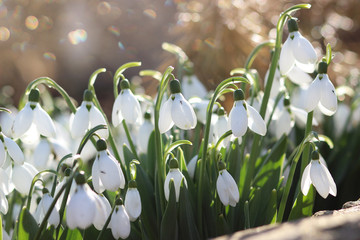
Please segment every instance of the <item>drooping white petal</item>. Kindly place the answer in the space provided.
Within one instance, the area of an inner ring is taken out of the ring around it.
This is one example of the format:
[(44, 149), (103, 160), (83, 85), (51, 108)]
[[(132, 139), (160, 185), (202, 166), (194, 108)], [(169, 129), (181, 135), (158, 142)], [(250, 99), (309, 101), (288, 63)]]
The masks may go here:
[(193, 179), (194, 179), (196, 167), (197, 165), (198, 156), (196, 154), (189, 162), (187, 165), (187, 169), (190, 177)]
[(30, 127), (33, 121), (34, 115), (34, 113), (30, 106), (31, 103), (33, 104), (35, 103), (30, 102), (28, 102), (25, 106), (17, 115), (14, 121), (13, 128), (12, 126), (13, 134), (14, 138), (18, 138), (22, 136)]
[(20, 165), (16, 164), (14, 165), (12, 177), (12, 181), (17, 191), (26, 196), (29, 192), (30, 187), (33, 179), (35, 175), (36, 175), (38, 171), (30, 164), (26, 162), (23, 163), (25, 164)]
[[(7, 149), (7, 151), (11, 158), (18, 164), (23, 164), (25, 159), (24, 155), (22, 151), (15, 141), (5, 136), (4, 137), (4, 142)], [(1, 162), (0, 165), (1, 167)]]
[(227, 170), (223, 170), (222, 175), (223, 178), (225, 183), (228, 190), (229, 198), (229, 205), (233, 207), (235, 207), (237, 202), (239, 201), (239, 191), (236, 183), (232, 176), (231, 176)]
[[(86, 189), (84, 189), (89, 187), (86, 185), (78, 185), (75, 194), (73, 194), (67, 206), (66, 214), (66, 218), (67, 224), (70, 229), (78, 228), (85, 229), (91, 225), (95, 217), (96, 205), (92, 196), (88, 194)], [(88, 191), (92, 191), (89, 188)]]
[(336, 112), (334, 115), (334, 126), (337, 126), (333, 129), (335, 132), (335, 136), (338, 137), (339, 137), (348, 130), (348, 120), (351, 113), (351, 109), (348, 105), (344, 103), (340, 103)]
[(8, 202), (5, 195), (1, 189), (0, 190), (0, 211), (3, 215), (7, 214), (8, 208)]
[(292, 106), (290, 106), (290, 109), (292, 113), (293, 113), (295, 117), (295, 121), (299, 124), (301, 125), (299, 126), (305, 126), (307, 121), (307, 112), (305, 110)]
[(104, 150), (99, 152), (99, 175), (102, 183), (105, 188), (106, 189), (112, 191), (116, 191), (120, 188), (124, 188), (124, 177), (119, 163)]
[(49, 142), (45, 139), (41, 139), (38, 145), (35, 149), (33, 155), (33, 162), (36, 168), (40, 170), (42, 170), (46, 168), (47, 166), (47, 164), (51, 154), (51, 148)]
[(140, 216), (142, 208), (141, 204), (141, 200), (139, 192), (136, 188), (129, 188), (126, 193), (125, 200), (125, 208), (127, 212), (130, 219), (130, 221), (134, 221)]
[(216, 185), (217, 192), (220, 199), (224, 206), (230, 205), (229, 204), (229, 191), (226, 184), (228, 184), (225, 181), (223, 176), (222, 175), (223, 171), (221, 172), (219, 172), (219, 174)]
[[(191, 97), (188, 102), (192, 105), (192, 106), (197, 118), (197, 120), (203, 124), (207, 123), (206, 122), (207, 107), (209, 103), (209, 100), (204, 100), (198, 97)], [(215, 111), (217, 109), (217, 105), (214, 105), (213, 107), (213, 111)]]
[[(59, 225), (60, 221), (59, 209), (55, 206), (52, 211), (48, 220), (49, 224), (54, 226), (56, 227)], [(43, 214), (45, 215), (49, 209), (53, 201), (53, 198), (48, 194), (44, 194), (44, 195), (42, 199), (42, 206)]]
[(174, 124), (171, 113), (172, 106), (173, 100), (172, 102), (171, 96), (165, 103), (161, 105), (159, 115), (159, 123), (158, 125), (160, 133), (164, 133), (171, 129), (171, 128)]
[(164, 191), (166, 200), (169, 201), (170, 187), (170, 180), (173, 179), (174, 181), (175, 190), (176, 196), (176, 202), (178, 202), (179, 201), (180, 189), (182, 179), (184, 179), (184, 184), (187, 188), (187, 182), (183, 175), (178, 168), (174, 169), (170, 169), (170, 170), (167, 175), (164, 184)]
[(328, 196), (330, 189), (330, 183), (327, 176), (325, 171), (324, 171), (320, 161), (316, 160), (312, 160), (311, 162), (310, 175), (311, 180), (318, 193), (324, 198), (325, 198)]
[(112, 111), (112, 122), (115, 127), (119, 125), (123, 119), (122, 115), (121, 114), (121, 104), (122, 106), (120, 95), (118, 95), (118, 96), (115, 100)]
[(232, 132), (235, 137), (239, 137), (243, 136), (246, 132), (248, 125), (248, 119), (247, 112), (244, 107), (243, 105), (243, 101), (236, 101), (235, 100), (234, 105), (229, 114), (229, 119), (228, 123)]
[(86, 106), (86, 105), (91, 103), (84, 101), (83, 101), (79, 108), (78, 107), (73, 119), (72, 123), (70, 127), (71, 134), (74, 138), (78, 138), (83, 137), (83, 136), (88, 128), (89, 126), (89, 122), (90, 118), (89, 115), (89, 111)]
[(293, 43), (293, 39), (291, 39), (291, 35), (290, 33), (287, 39), (284, 43), (283, 45), (280, 53), (279, 64), (280, 71), (282, 75), (287, 75), (287, 74), (291, 69), (293, 66), (295, 62), (295, 58), (294, 58), (292, 49)]
[(283, 110), (276, 122), (276, 125), (275, 134), (278, 140), (282, 135), (284, 135), (282, 134), (288, 135), (292, 129), (294, 122), (290, 114), (287, 110), (288, 109), (283, 109)]
[(310, 172), (311, 167), (311, 163), (309, 164), (308, 164), (304, 170), (301, 180), (301, 190), (303, 194), (304, 195), (306, 196), (307, 195), (310, 188), (311, 183)]
[(94, 161), (92, 167), (92, 182), (94, 189), (97, 193), (101, 193), (106, 190), (102, 183), (100, 177), (99, 163), (98, 156), (97, 156)]
[(322, 82), (320, 82), (319, 77), (318, 75), (315, 79), (307, 89), (305, 92), (303, 102), (304, 100), (304, 108), (308, 113), (314, 110), (315, 108), (318, 104), (320, 100), (320, 90), (323, 86)]
[(323, 83), (320, 90), (320, 102), (319, 107), (322, 112), (326, 115), (330, 116), (334, 114), (336, 112), (337, 108), (337, 97), (335, 91), (335, 89), (333, 85), (329, 79), (327, 74), (322, 74), (322, 78), (323, 77), (320, 81), (324, 82)]
[[(276, 68), (272, 84), (270, 94), (270, 98), (275, 99), (279, 92), (283, 90), (284, 86), (284, 80), (281, 76), (280, 71), (278, 68)], [(268, 69), (265, 75), (264, 82), (265, 80), (265, 87), (266, 85), (268, 80), (270, 69)]]
[(148, 145), (149, 139), (151, 134), (154, 129), (154, 127), (151, 121), (147, 119), (145, 119), (145, 120), (141, 126), (140, 127), (138, 133), (137, 141), (137, 145), (139, 149), (140, 152), (145, 153), (146, 153), (148, 149)]
[(10, 194), (13, 191), (14, 187), (11, 181), (12, 170), (12, 166), (11, 165), (4, 169), (0, 167), (0, 190), (6, 195)]
[(46, 111), (43, 110), (39, 103), (38, 102), (34, 110), (34, 122), (40, 134), (47, 137), (55, 137), (56, 133), (55, 126), (52, 120)]
[(197, 77), (194, 75), (189, 76), (185, 75), (183, 78), (182, 83), (182, 92), (184, 96), (187, 99), (191, 99), (189, 98), (194, 97), (205, 98), (207, 94), (207, 90)]
[(121, 99), (121, 113), (122, 117), (126, 120), (126, 122), (133, 124), (140, 122), (141, 118), (141, 108), (139, 102), (130, 89), (123, 89), (119, 95)]
[[(228, 119), (226, 115), (222, 115), (224, 116), (219, 116), (215, 124), (216, 124), (214, 127), (213, 132), (216, 137), (216, 141), (226, 132), (230, 130), (229, 126), (228, 125)], [(226, 138), (225, 138), (220, 145), (222, 147), (226, 147), (228, 144), (230, 140), (230, 136)]]
[(66, 155), (72, 152), (68, 149), (68, 147), (64, 144), (65, 143), (54, 139), (48, 139), (48, 140), (51, 144), (53, 150), (56, 156), (56, 159), (61, 159)]
[(11, 109), (12, 113), (4, 112), (5, 111), (0, 112), (0, 125), (2, 129), (2, 131), (6, 136), (11, 137), (12, 137), (12, 128), (15, 118), (16, 112), (17, 114), (17, 109)]
[(120, 238), (124, 239), (128, 237), (130, 234), (131, 229), (130, 220), (128, 215), (123, 204), (119, 206), (117, 206), (112, 215), (111, 218), (109, 226), (111, 229), (112, 234), (115, 239), (119, 239)]
[(6, 156), (6, 154), (5, 147), (2, 141), (0, 139), (0, 167), (2, 167), (2, 166), (5, 162), (7, 154)]
[[(92, 104), (92, 106), (90, 110), (89, 115), (90, 128), (93, 128), (97, 126), (98, 125), (106, 125), (106, 121), (104, 117), (99, 110), (99, 109)], [(107, 139), (109, 134), (108, 131), (108, 129), (100, 129), (102, 130), (98, 130), (97, 132), (100, 136), (101, 137)]]
[(307, 64), (303, 64), (299, 62), (295, 61), (295, 65), (303, 71), (307, 73), (313, 73), (315, 70), (315, 64), (311, 63)]
[(287, 75), (290, 80), (294, 83), (300, 85), (309, 85), (312, 81), (313, 80), (310, 75), (300, 69), (296, 64), (289, 72)]
[[(297, 31), (293, 33), (294, 35), (293, 43), (292, 47), (293, 55), (296, 61), (296, 64), (301, 68), (302, 66), (301, 67), (302, 64), (311, 65), (315, 66), (315, 65), (317, 58), (315, 50), (309, 41), (305, 38)], [(308, 69), (303, 69), (301, 70), (305, 71)], [(300, 63), (299, 66), (297, 63)]]
[(188, 130), (186, 129), (191, 129), (195, 128), (197, 121), (197, 119), (194, 111), (192, 107), (189, 102), (185, 99), (181, 93), (171, 95), (175, 97), (172, 104), (171, 110), (171, 114), (172, 120), (173, 120), (175, 125), (181, 129)]
[(92, 191), (89, 191), (89, 192), (93, 197), (95, 201), (96, 206), (95, 215), (93, 223), (94, 227), (98, 230), (101, 230), (105, 224), (106, 221), (110, 213), (111, 212), (107, 212), (108, 208), (107, 210), (106, 201), (107, 201), (105, 197), (102, 197)]
[(265, 122), (261, 116), (253, 107), (248, 104), (246, 104), (247, 108), (248, 118), (248, 125), (251, 130), (256, 133), (263, 136), (266, 134), (266, 130), (267, 131)]
[(337, 194), (337, 188), (333, 178), (332, 177), (329, 171), (326, 166), (322, 163), (320, 162), (321, 167), (323, 172), (325, 172), (325, 174), (326, 174), (330, 189), (329, 192), (331, 195), (336, 196)]

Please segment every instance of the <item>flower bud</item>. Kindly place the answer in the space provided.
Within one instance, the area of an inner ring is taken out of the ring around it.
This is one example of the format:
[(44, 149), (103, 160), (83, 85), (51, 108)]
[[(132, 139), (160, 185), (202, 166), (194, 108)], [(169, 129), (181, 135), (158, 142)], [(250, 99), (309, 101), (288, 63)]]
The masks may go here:
[(170, 89), (172, 94), (179, 93), (181, 92), (181, 86), (179, 80), (175, 79), (171, 81), (170, 84)]
[(235, 90), (233, 94), (234, 100), (235, 101), (243, 100), (245, 99), (244, 97), (244, 93), (242, 89), (239, 89)]
[(83, 171), (81, 171), (76, 175), (75, 180), (78, 185), (82, 185), (86, 183), (86, 179)]
[(93, 94), (90, 90), (86, 89), (84, 92), (83, 96), (83, 100), (89, 102), (91, 102), (93, 98)]
[(320, 153), (316, 150), (312, 152), (312, 160), (319, 160), (320, 159), (319, 154)]
[(121, 89), (129, 89), (130, 88), (130, 84), (128, 80), (126, 79), (125, 79), (121, 81), (120, 84)]
[(319, 62), (318, 67), (318, 74), (326, 74), (327, 72), (327, 68), (328, 66), (326, 62)]
[(170, 169), (174, 169), (179, 168), (178, 163), (178, 161), (174, 158), (170, 160), (169, 165)]
[(102, 151), (107, 149), (107, 145), (105, 141), (106, 140), (100, 139), (99, 139), (96, 144), (97, 151)]
[(288, 29), (290, 33), (296, 31), (298, 31), (298, 26), (297, 21), (293, 18), (289, 20), (288, 23)]
[(39, 102), (39, 98), (40, 94), (38, 89), (32, 89), (29, 94), (28, 100), (31, 102)]

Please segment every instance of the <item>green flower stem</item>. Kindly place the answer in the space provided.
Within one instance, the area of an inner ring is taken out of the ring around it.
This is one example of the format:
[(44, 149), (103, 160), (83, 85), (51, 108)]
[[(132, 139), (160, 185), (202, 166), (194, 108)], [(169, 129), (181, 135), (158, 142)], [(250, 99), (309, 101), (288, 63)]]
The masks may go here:
[(34, 88), (41, 83), (46, 85), (50, 88), (53, 88), (57, 90), (62, 96), (66, 102), (73, 114), (74, 113), (76, 112), (76, 108), (72, 101), (70, 97), (65, 90), (52, 79), (48, 77), (41, 77), (32, 81), (27, 87), (24, 94), (21, 98), (19, 102), (19, 109), (21, 109), (24, 107), (26, 100), (26, 95)]
[[(260, 109), (260, 114), (264, 119), (270, 95), (270, 93), (275, 73), (278, 63), (280, 55), (282, 40), (283, 32), (283, 28), (285, 24), (286, 20), (289, 16), (290, 13), (303, 8), (309, 8), (312, 6), (309, 4), (300, 4), (292, 7), (288, 9), (281, 14), (277, 24), (277, 32), (275, 44), (275, 51), (273, 55), (271, 64), (269, 74), (265, 88), (264, 96), (262, 102)], [(255, 134), (249, 160), (248, 169), (245, 180), (242, 197), (243, 204), (248, 197), (252, 180), (254, 175), (256, 159), (260, 153), (260, 146), (261, 135)]]
[(154, 111), (154, 125), (155, 131), (154, 129), (155, 139), (157, 169), (158, 172), (156, 173), (158, 178), (157, 183), (158, 181), (158, 188), (160, 195), (159, 200), (160, 198), (160, 206), (161, 212), (164, 212), (165, 206), (165, 198), (163, 190), (163, 182), (166, 176), (166, 169), (165, 165), (163, 161), (163, 149), (161, 135), (159, 128), (159, 118), (160, 108), (163, 96), (166, 90), (168, 83), (170, 79), (175, 77), (170, 73), (175, 69), (170, 65), (165, 71), (160, 82), (159, 91), (158, 93)]
[[(59, 173), (60, 169), (61, 166), (64, 161), (69, 158), (73, 156), (71, 153), (66, 155), (65, 155), (59, 162), (57, 166), (56, 172)], [(54, 178), (53, 184), (51, 192), (51, 196), (54, 196), (56, 188), (57, 180), (57, 173)]]
[[(82, 139), (79, 146), (76, 154), (80, 154), (85, 146), (88, 140), (91, 139), (94, 134), (96, 134), (95, 132), (102, 129), (106, 129), (108, 127), (105, 125), (98, 125), (93, 128), (87, 131), (86, 133)], [(96, 145), (96, 142), (95, 143)]]
[(15, 190), (12, 195), (11, 198), (9, 206), (9, 209), (6, 216), (5, 221), (5, 230), (8, 234), (9, 233), (12, 227), (12, 219), (14, 207), (17, 198), (18, 192)]
[(136, 67), (141, 66), (141, 62), (128, 62), (119, 67), (116, 71), (113, 78), (113, 88), (115, 100), (117, 98), (118, 94), (118, 86), (121, 79), (125, 79), (125, 77), (122, 73), (127, 69), (132, 67)]
[(109, 224), (113, 213), (117, 205), (114, 203), (111, 211), (102, 229), (97, 238), (97, 240), (100, 240), (105, 232)]
[(60, 197), (62, 193), (69, 184), (71, 186), (73, 179), (77, 171), (75, 169), (66, 182), (59, 191), (54, 198), (54, 199), (45, 215), (35, 236), (34, 240), (39, 240), (42, 232), (46, 227), (47, 222), (53, 209), (54, 208), (57, 201)]
[(124, 118), (122, 122), (123, 126), (124, 130), (125, 130), (126, 136), (130, 146), (132, 152), (137, 160), (140, 160), (139, 156), (137, 154), (135, 146), (131, 138), (130, 133), (128, 129), (127, 125), (125, 121), (125, 120)]
[(36, 182), (38, 181), (42, 181), (42, 180), (38, 178), (44, 173), (52, 173), (56, 175), (57, 173), (56, 171), (52, 170), (45, 170), (41, 171), (35, 175), (32, 181), (27, 200), (27, 209), (30, 209), (31, 200), (32, 196), (33, 189), (35, 185)]
[[(300, 176), (302, 176), (302, 174), (305, 168), (309, 162), (310, 152), (310, 146), (306, 146), (304, 149), (303, 155), (302, 156), (301, 167)], [(307, 117), (307, 121), (305, 131), (305, 136), (308, 136), (310, 133), (312, 129), (312, 123), (313, 115), (313, 111), (312, 111), (308, 113)]]
[(198, 186), (197, 210), (197, 222), (200, 234), (203, 234), (202, 221), (203, 216), (202, 213), (202, 208), (203, 186), (204, 176), (206, 165), (206, 158), (209, 138), (211, 121), (212, 115), (212, 111), (214, 104), (220, 95), (221, 92), (230, 84), (245, 82), (246, 83), (250, 83), (247, 79), (243, 77), (232, 77), (224, 80), (219, 84), (215, 90), (211, 99), (207, 107), (206, 124), (205, 123), (204, 138), (203, 144), (202, 155), (200, 165), (200, 175)]
[(270, 41), (266, 41), (256, 46), (249, 55), (246, 61), (245, 66), (245, 70), (248, 71), (251, 67), (251, 66), (257, 55), (260, 50), (265, 47), (271, 47), (271, 48), (275, 46), (275, 44), (274, 40), (268, 40)]
[(232, 134), (232, 131), (230, 130), (226, 132), (220, 137), (215, 145), (215, 150), (219, 147), (220, 143), (226, 138)]

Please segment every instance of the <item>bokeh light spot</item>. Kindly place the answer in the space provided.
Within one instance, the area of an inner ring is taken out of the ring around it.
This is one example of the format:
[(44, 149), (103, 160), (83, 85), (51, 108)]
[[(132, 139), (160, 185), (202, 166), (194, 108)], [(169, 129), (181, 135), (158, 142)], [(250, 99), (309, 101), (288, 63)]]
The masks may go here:
[(120, 32), (119, 28), (116, 27), (112, 25), (113, 26), (109, 26), (107, 29), (107, 30), (116, 36), (120, 36)]
[(123, 44), (121, 44), (123, 43), (119, 41), (118, 43), (118, 47), (122, 50), (126, 49), (125, 48)]
[(83, 29), (78, 29), (73, 31), (72, 31), (68, 33), (68, 40), (69, 40), (71, 44), (75, 45), (79, 45), (78, 44), (86, 41), (87, 39), (87, 32)]
[(151, 9), (147, 9), (143, 11), (144, 15), (152, 19), (156, 19), (157, 15), (155, 11)]
[(34, 30), (38, 27), (39, 23), (38, 19), (34, 16), (28, 16), (25, 21), (25, 23), (26, 27), (30, 30)]
[(104, 2), (100, 2), (97, 6), (97, 10), (98, 14), (103, 15), (109, 14), (111, 10), (111, 6), (108, 2), (102, 1)]
[(10, 37), (10, 32), (8, 28), (4, 27), (0, 27), (0, 41), (7, 41)]
[(205, 44), (212, 48), (215, 48), (215, 42), (213, 38), (207, 38), (204, 42)]
[(7, 17), (8, 11), (6, 6), (0, 6), (0, 18), (6, 18)]
[(56, 56), (51, 52), (45, 52), (43, 55), (43, 56), (45, 59), (55, 61), (56, 60)]

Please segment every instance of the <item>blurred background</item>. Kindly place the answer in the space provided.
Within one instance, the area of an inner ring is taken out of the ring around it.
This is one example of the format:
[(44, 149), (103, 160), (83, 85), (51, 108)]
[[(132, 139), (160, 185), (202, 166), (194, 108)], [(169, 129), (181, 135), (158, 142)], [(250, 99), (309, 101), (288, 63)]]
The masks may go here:
[[(120, 65), (130, 61), (142, 61), (142, 67), (127, 70), (125, 74), (127, 78), (139, 81), (138, 72), (143, 69), (154, 69), (162, 71), (169, 65), (176, 65), (176, 60), (174, 56), (161, 49), (162, 42), (175, 43), (183, 49), (194, 64), (195, 73), (210, 91), (223, 79), (229, 77), (230, 70), (243, 66), (248, 55), (254, 47), (263, 41), (275, 38), (275, 28), (280, 12), (292, 5), (304, 2), (279, 0), (275, 2), (268, 0), (200, 0), (196, 1), (174, 0), (119, 0), (113, 1), (83, 0), (0, 0), (0, 105), (17, 104), (28, 83), (40, 76), (49, 76), (59, 83), (76, 100), (81, 101), (83, 92), (87, 85), (90, 74), (97, 69), (105, 67), (108, 71), (100, 75), (96, 85), (98, 96), (106, 111), (110, 113), (113, 101), (112, 75)], [(359, 82), (360, 52), (360, 16), (357, 12), (360, 8), (360, 0), (318, 0), (304, 1), (312, 4), (312, 9), (299, 11), (294, 15), (300, 20), (299, 24), (300, 32), (311, 41), (319, 56), (324, 56), (325, 44), (330, 43), (333, 49), (334, 58), (329, 70), (330, 77), (336, 86), (345, 84), (355, 89)], [(330, 200), (332, 205), (322, 205), (322, 208), (337, 208), (345, 201), (360, 197), (360, 190), (349, 190), (335, 199)], [(252, 67), (259, 69), (260, 77), (264, 76), (270, 61), (269, 49), (263, 49)], [(154, 93), (157, 83), (144, 78), (142, 83), (147, 93)], [(360, 168), (359, 164), (351, 165), (360, 158), (355, 154), (351, 164), (345, 165), (353, 169), (355, 179), (359, 180), (356, 170)], [(347, 186), (352, 180), (344, 180), (346, 174), (342, 171), (342, 175), (336, 176), (337, 182)], [(343, 156), (344, 152), (339, 151), (331, 157)], [(348, 138), (342, 141), (346, 146)], [(288, 34), (285, 29), (284, 40)], [(360, 140), (357, 134), (354, 140)], [(340, 167), (335, 164), (333, 168)]]

